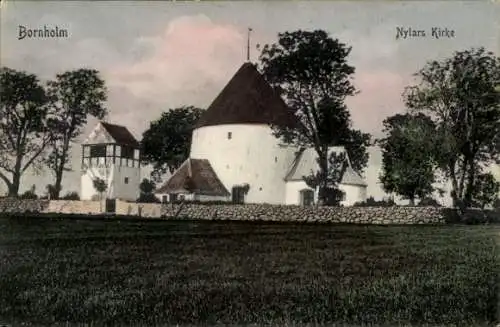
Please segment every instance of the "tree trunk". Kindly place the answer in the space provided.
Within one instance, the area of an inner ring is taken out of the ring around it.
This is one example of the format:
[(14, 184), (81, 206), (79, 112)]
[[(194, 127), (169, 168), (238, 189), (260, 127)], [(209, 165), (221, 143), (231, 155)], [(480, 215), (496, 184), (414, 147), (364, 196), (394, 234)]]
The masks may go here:
[(63, 145), (62, 151), (60, 156), (55, 158), (55, 165), (54, 170), (56, 177), (56, 179), (54, 187), (54, 199), (59, 199), (62, 188), (61, 183), (62, 185), (62, 179), (68, 154), (69, 147), (70, 143), (69, 144), (69, 139), (65, 139)]
[(318, 185), (318, 205), (321, 206), (325, 205), (327, 199), (327, 195), (326, 192), (328, 180), (327, 181), (328, 175), (328, 162), (327, 151), (323, 151), (323, 152), (320, 157), (319, 164), (319, 169), (320, 171)]
[(465, 157), (463, 160), (462, 166), (459, 172), (461, 176), (460, 177), (460, 183), (459, 181), (457, 196), (459, 200), (463, 200), (464, 196), (464, 191), (465, 179), (467, 172), (468, 161)]
[(21, 174), (19, 173), (14, 173), (13, 176), (12, 182), (9, 186), (8, 184), (8, 196), (13, 197), (17, 197), (19, 192), (20, 182)]
[(56, 179), (53, 192), (55, 193), (52, 196), (54, 200), (58, 200), (60, 197), (60, 192), (62, 188), (61, 186), (62, 182), (63, 172), (64, 167), (62, 166), (60, 167), (63, 169), (58, 169), (55, 171), (56, 175)]
[(467, 178), (467, 184), (465, 193), (464, 198), (464, 203), (467, 208), (472, 206), (474, 182), (475, 182), (475, 168), (474, 161), (470, 159), (469, 164), (469, 168)]
[(19, 192), (20, 183), (21, 177), (21, 171), (22, 157), (18, 156), (16, 160), (16, 165), (15, 163), (14, 171), (12, 174), (12, 181), (10, 185), (8, 187), (8, 196), (15, 197), (17, 197)]
[(415, 206), (415, 196), (411, 196), (409, 197), (410, 205), (411, 206)]
[(455, 168), (454, 164), (450, 164), (449, 168), (450, 170), (450, 176), (452, 184), (452, 189), (450, 193), (451, 197), (452, 197), (453, 207), (456, 208), (458, 207), (458, 183), (457, 178), (455, 172)]

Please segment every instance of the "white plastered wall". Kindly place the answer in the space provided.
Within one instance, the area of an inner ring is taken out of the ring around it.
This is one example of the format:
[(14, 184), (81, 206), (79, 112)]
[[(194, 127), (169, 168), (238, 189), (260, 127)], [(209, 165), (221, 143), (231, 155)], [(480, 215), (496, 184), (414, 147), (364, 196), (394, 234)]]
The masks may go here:
[(286, 184), (284, 178), (294, 158), (295, 149), (290, 147), (281, 147), (278, 140), (272, 134), (271, 128), (267, 125), (249, 124), (230, 124), (222, 125), (201, 127), (193, 131), (193, 135), (190, 155), (191, 159), (208, 159), (218, 177), (230, 193), (233, 186), (249, 184), (249, 190), (245, 198), (245, 203), (257, 203), (284, 204), (286, 195)]

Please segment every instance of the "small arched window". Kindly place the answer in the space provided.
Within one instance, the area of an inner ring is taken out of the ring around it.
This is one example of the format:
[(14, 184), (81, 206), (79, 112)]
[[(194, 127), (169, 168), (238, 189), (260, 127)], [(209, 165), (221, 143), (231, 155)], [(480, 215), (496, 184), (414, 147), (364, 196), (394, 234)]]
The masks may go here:
[(227, 139), (232, 139), (232, 132), (228, 132), (227, 135)]

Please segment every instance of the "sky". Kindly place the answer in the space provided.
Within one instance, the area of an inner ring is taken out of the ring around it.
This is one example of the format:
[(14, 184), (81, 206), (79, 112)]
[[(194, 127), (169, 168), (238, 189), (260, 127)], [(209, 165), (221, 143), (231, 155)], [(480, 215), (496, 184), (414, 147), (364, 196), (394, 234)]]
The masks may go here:
[[(250, 60), (256, 63), (259, 53), (257, 47), (277, 41), (278, 32), (321, 29), (353, 48), (348, 60), (356, 69), (353, 81), (360, 93), (346, 101), (355, 127), (378, 137), (382, 136), (382, 122), (387, 116), (406, 111), (401, 97), (404, 87), (418, 82), (413, 75), (428, 61), (450, 57), (454, 52), (481, 46), (498, 54), (500, 49), (500, 5), (487, 1), (453, 2), (393, 2), (281, 1), (259, 2), (234, 1), (206, 2), (59, 2), (19, 2), (3, 1), (1, 11), (0, 62), (3, 66), (36, 74), (44, 81), (54, 78), (56, 74), (79, 68), (93, 68), (99, 70), (108, 87), (109, 122), (124, 125), (139, 139), (151, 121), (159, 118), (162, 112), (183, 105), (191, 105), (207, 108), (220, 91), (246, 59), (247, 28), (252, 27)], [(26, 38), (19, 40), (20, 26), (30, 29), (45, 27), (67, 29), (68, 38)], [(79, 191), (80, 151), (78, 143), (72, 156), (73, 172), (66, 173), (62, 191)], [(35, 183), (40, 193), (52, 178), (49, 173), (34, 175), (30, 173), (24, 176), (22, 190), (26, 190)], [(397, 28), (426, 30), (426, 37), (396, 39)], [(454, 37), (437, 39), (430, 36), (433, 27), (454, 31)], [(370, 165), (380, 167), (380, 154), (372, 151)], [(89, 133), (97, 122), (91, 119), (84, 133)], [(500, 177), (500, 169), (495, 165), (494, 171)], [(6, 187), (0, 183), (0, 195)]]

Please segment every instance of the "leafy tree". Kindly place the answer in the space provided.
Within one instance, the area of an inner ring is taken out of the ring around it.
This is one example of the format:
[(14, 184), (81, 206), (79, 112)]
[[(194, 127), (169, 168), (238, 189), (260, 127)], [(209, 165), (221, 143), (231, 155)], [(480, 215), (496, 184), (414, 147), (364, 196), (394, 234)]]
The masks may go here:
[(379, 140), (382, 151), (382, 157), (383, 171), (380, 177), (381, 182), (385, 191), (397, 193), (410, 200), (410, 204), (414, 206), (416, 197), (423, 199), (430, 195), (434, 191), (433, 184), (435, 180), (434, 147), (434, 134), (435, 128), (434, 124), (430, 118), (422, 114), (413, 115), (407, 114), (398, 114), (384, 120), (384, 132), (387, 134), (386, 138)]
[(438, 126), (436, 143), (440, 146), (435, 155), (441, 169), (452, 182), (452, 190), (451, 194), (455, 206), (462, 204), (470, 207), (473, 197), (475, 180), (478, 172), (478, 167), (494, 161), (498, 162), (500, 158), (500, 86), (500, 58), (482, 48), (456, 52), (452, 57), (439, 61), (431, 61), (416, 74), (421, 80), (418, 85), (411, 86), (406, 89), (404, 96), (407, 107), (413, 111), (428, 113)]
[(143, 133), (142, 144), (142, 159), (145, 164), (152, 164), (154, 170), (151, 176), (158, 176), (167, 172), (173, 173), (189, 156), (192, 133), (196, 123), (203, 112), (203, 109), (198, 108), (191, 106), (185, 106), (164, 112), (159, 119), (151, 122), (149, 129)]
[(326, 202), (328, 194), (326, 190), (328, 182), (327, 178), (329, 169), (328, 147), (345, 145), (353, 163), (352, 167), (360, 171), (365, 167), (368, 159), (366, 148), (369, 144), (369, 134), (351, 130), (351, 123), (350, 114), (344, 102), (347, 96), (352, 96), (357, 92), (351, 82), (351, 77), (356, 69), (347, 63), (347, 57), (352, 49), (336, 39), (332, 39), (326, 32), (321, 30), (309, 31), (298, 30), (293, 32), (278, 33), (278, 42), (271, 45), (265, 45), (260, 56), (261, 72), (266, 79), (280, 94), (301, 122), (300, 127), (295, 129), (273, 126), (274, 135), (287, 144), (291, 144), (301, 147), (313, 147), (318, 155), (318, 162), (321, 173), (315, 177), (322, 179), (315, 182), (319, 190), (319, 202)]
[(368, 164), (369, 156), (367, 148), (371, 143), (371, 135), (367, 133), (364, 133), (358, 130), (351, 129), (346, 137), (342, 143), (347, 151), (352, 168), (357, 172), (362, 173)]
[(154, 194), (154, 190), (156, 189), (156, 186), (154, 182), (144, 178), (140, 184), (139, 186), (140, 190), (140, 195), (137, 201), (137, 202), (144, 203), (155, 203), (160, 202), (156, 197)]
[(106, 192), (107, 188), (107, 186), (106, 181), (100, 178), (96, 178), (94, 179), (93, 180), (93, 186), (95, 190), (95, 191), (99, 193), (100, 209), (102, 212), (102, 201), (104, 192)]
[(493, 205), (498, 198), (498, 194), (500, 190), (500, 184), (491, 173), (483, 173), (478, 175), (475, 181), (473, 192), (473, 199), (483, 210), (486, 205)]
[(80, 136), (87, 122), (87, 117), (92, 116), (102, 120), (107, 115), (107, 111), (103, 104), (107, 98), (105, 85), (104, 81), (100, 78), (98, 71), (91, 69), (80, 69), (57, 75), (55, 80), (48, 83), (48, 94), (51, 100), (51, 105), (55, 114), (55, 125), (52, 130), (53, 136), (50, 146), (51, 151), (47, 161), (49, 168), (53, 171), (55, 178), (54, 190), (52, 195), (53, 199), (59, 198), (62, 180), (64, 172), (71, 169), (69, 162), (71, 146), (75, 139)]
[(3, 67), (0, 71), (0, 178), (7, 186), (9, 196), (17, 196), (22, 175), (31, 167), (37, 170), (41, 169), (46, 149), (51, 139), (50, 113), (47, 105), (48, 99), (44, 89), (35, 75)]

